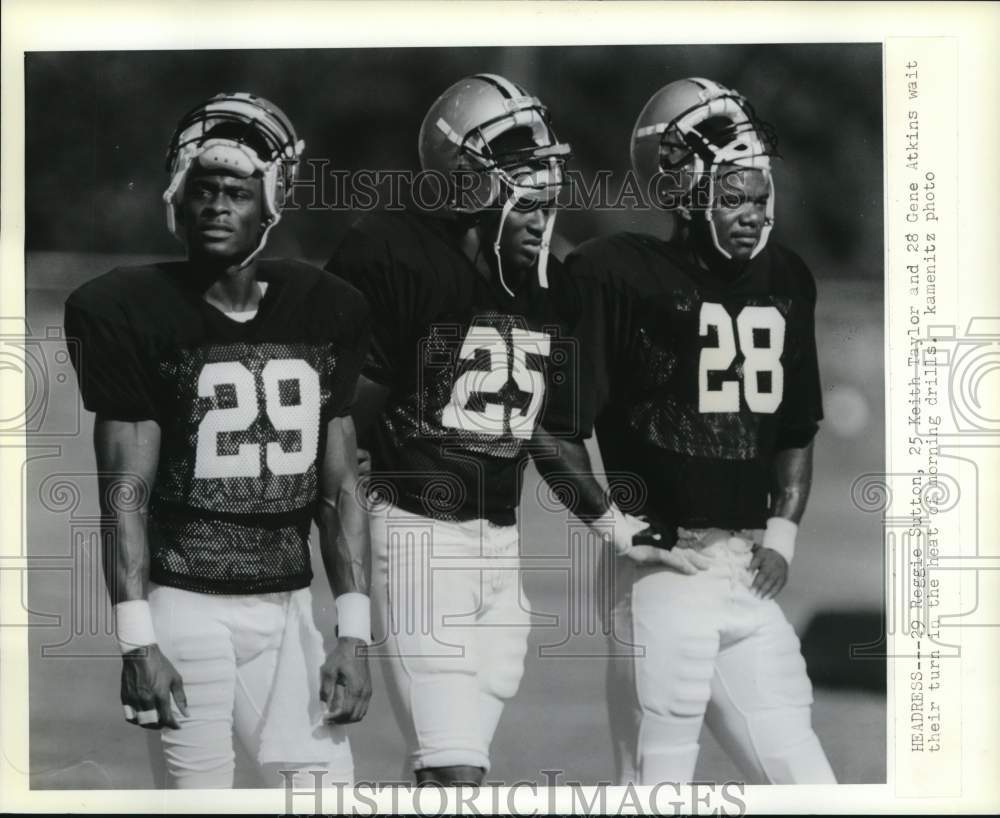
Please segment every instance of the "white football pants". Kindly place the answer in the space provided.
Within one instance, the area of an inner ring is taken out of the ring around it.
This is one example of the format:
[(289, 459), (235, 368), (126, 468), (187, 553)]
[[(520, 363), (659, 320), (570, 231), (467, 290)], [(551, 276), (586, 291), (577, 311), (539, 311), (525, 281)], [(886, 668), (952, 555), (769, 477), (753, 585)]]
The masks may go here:
[(294, 770), (295, 787), (312, 790), (316, 783), (309, 770), (323, 770), (322, 786), (353, 782), (353, 761), (344, 727), (322, 725), (318, 694), (319, 664), (305, 643), (315, 634), (314, 626), (289, 607), (299, 603), (308, 611), (308, 591), (253, 595), (211, 595), (152, 584), (149, 599), (159, 647), (182, 677), (190, 715), (186, 717), (173, 707), (180, 730), (160, 729), (168, 786), (176, 788), (232, 788), (234, 768), (233, 732), (257, 764), (263, 786), (284, 788), (286, 780), (279, 770)]
[(381, 658), (396, 716), (407, 742), (412, 769), (458, 766), (490, 767), (489, 750), (505, 701), (517, 692), (523, 672), (531, 610), (521, 590), (517, 526), (496, 526), (486, 521), (446, 522), (412, 514), (392, 505), (381, 505), (370, 513), (373, 557), (372, 585), (374, 644), (368, 655)]
[(616, 563), (615, 638), (637, 646), (634, 659), (611, 659), (608, 668), (608, 704), (620, 784), (689, 783), (694, 775), (703, 720), (740, 768), (749, 784), (833, 784), (836, 779), (811, 725), (812, 690), (796, 634), (775, 601), (758, 599), (750, 589), (753, 533), (710, 529), (697, 532), (701, 552), (713, 559), (712, 567), (695, 575), (684, 575), (664, 566), (644, 567), (619, 558)]

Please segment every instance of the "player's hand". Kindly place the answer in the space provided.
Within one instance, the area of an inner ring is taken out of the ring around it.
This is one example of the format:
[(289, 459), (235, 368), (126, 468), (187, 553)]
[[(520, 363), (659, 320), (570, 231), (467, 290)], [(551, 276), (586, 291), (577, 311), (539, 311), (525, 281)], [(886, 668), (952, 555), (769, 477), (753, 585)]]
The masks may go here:
[(613, 535), (614, 540), (613, 545), (616, 554), (623, 556), (629, 553), (637, 543), (637, 539), (642, 535), (641, 543), (651, 546), (657, 545), (662, 538), (661, 534), (652, 527), (646, 519), (629, 514), (622, 514), (618, 511), (618, 515), (615, 519)]
[(634, 530), (631, 537), (633, 545), (622, 556), (640, 565), (664, 565), (672, 569), (688, 575), (695, 574), (709, 567), (711, 562), (707, 557), (690, 548), (666, 548), (662, 545), (663, 533), (654, 526), (649, 524), (647, 520), (626, 515), (627, 519)]
[(321, 680), (320, 699), (327, 704), (323, 722), (341, 724), (361, 721), (367, 712), (372, 689), (365, 641), (351, 637), (341, 637), (321, 668)]
[(751, 588), (760, 599), (772, 599), (782, 590), (787, 581), (789, 567), (787, 562), (783, 556), (771, 548), (756, 547), (750, 565), (751, 571), (756, 571)]
[(372, 465), (371, 456), (369, 451), (359, 447), (357, 450), (358, 459), (357, 466), (357, 472), (358, 476), (370, 474)]
[(126, 720), (143, 728), (157, 730), (165, 727), (180, 729), (171, 709), (171, 695), (184, 716), (189, 716), (182, 678), (170, 661), (162, 653), (156, 644), (124, 653), (121, 680), (121, 702), (125, 710)]

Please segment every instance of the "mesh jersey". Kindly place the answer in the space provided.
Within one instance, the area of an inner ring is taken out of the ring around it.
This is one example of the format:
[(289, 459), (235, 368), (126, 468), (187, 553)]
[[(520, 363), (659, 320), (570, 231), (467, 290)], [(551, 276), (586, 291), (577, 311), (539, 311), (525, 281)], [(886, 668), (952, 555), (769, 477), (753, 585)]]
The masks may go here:
[(553, 258), (549, 265), (550, 289), (541, 289), (534, 274), (528, 274), (515, 299), (480, 274), (460, 249), (456, 222), (446, 217), (407, 211), (368, 214), (351, 227), (326, 268), (346, 278), (366, 296), (373, 314), (373, 341), (363, 375), (389, 389), (385, 408), (365, 445), (372, 451), (374, 485), (395, 504), (411, 512), (443, 519), (488, 519), (501, 525), (514, 522), (528, 440), (539, 423), (554, 436), (587, 436), (591, 432), (575, 406), (577, 355), (566, 330), (573, 322), (574, 301), (561, 295), (562, 266)]
[(815, 283), (801, 258), (771, 242), (735, 281), (724, 282), (687, 260), (677, 248), (655, 238), (637, 234), (622, 234), (583, 243), (567, 260), (567, 269), (587, 298), (586, 326), (592, 358), (586, 368), (593, 377), (589, 397), (600, 410), (595, 426), (610, 481), (622, 505), (640, 509), (671, 531), (676, 527), (760, 528), (768, 519), (771, 464), (776, 450), (808, 444), (815, 433), (822, 409), (814, 330)]
[(157, 583), (208, 593), (246, 594), (293, 590), (311, 582), (308, 535), (318, 491), (319, 461), (325, 448), (327, 420), (349, 413), (357, 378), (368, 344), (367, 304), (352, 287), (316, 268), (290, 261), (260, 261), (258, 277), (270, 283), (255, 317), (246, 323), (235, 322), (207, 303), (187, 279), (191, 269), (183, 262), (113, 270), (80, 287), (66, 300), (65, 333), (79, 342), (74, 362), (86, 408), (107, 419), (157, 421), (162, 431), (158, 469), (152, 492), (148, 527), (151, 561), (150, 578)]

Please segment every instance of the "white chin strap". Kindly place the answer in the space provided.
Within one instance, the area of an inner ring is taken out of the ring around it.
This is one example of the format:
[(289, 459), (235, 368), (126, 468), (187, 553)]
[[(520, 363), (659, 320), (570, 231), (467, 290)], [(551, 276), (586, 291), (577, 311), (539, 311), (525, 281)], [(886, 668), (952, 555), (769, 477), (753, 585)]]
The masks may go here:
[(242, 144), (224, 139), (211, 139), (198, 146), (190, 146), (183, 151), (176, 164), (177, 169), (162, 197), (166, 207), (167, 228), (180, 241), (186, 245), (186, 238), (176, 216), (176, 210), (183, 195), (187, 176), (193, 163), (197, 160), (207, 171), (230, 173), (243, 179), (256, 173), (261, 174), (266, 225), (257, 246), (239, 265), (238, 270), (247, 267), (265, 247), (268, 235), (282, 217), (276, 198), (279, 161), (263, 163), (253, 150)]
[(512, 297), (515, 297), (515, 293), (508, 287), (503, 274), (503, 266), (501, 250), (501, 240), (506, 220), (518, 201), (518, 195), (516, 191), (512, 191), (502, 209), (496, 236), (493, 245), (494, 254), (496, 261), (498, 274), (500, 282), (505, 291)]
[(727, 147), (716, 152), (710, 165), (706, 165), (705, 161), (696, 154), (693, 161), (692, 178), (696, 184), (698, 179), (707, 176), (709, 183), (707, 199), (709, 204), (703, 211), (714, 247), (718, 253), (728, 260), (732, 260), (732, 255), (721, 246), (712, 216), (714, 207), (716, 187), (715, 172), (720, 165), (732, 165), (743, 168), (760, 170), (765, 174), (769, 188), (769, 194), (765, 212), (765, 219), (761, 234), (751, 253), (750, 258), (755, 258), (765, 247), (774, 224), (775, 192), (770, 160), (770, 156), (762, 154), (748, 156), (738, 155)]
[[(775, 190), (772, 175), (769, 168), (758, 167), (764, 174), (767, 179), (769, 188), (769, 195), (766, 207), (764, 224), (759, 238), (750, 255), (751, 259), (755, 258), (765, 247), (774, 223)], [(732, 260), (732, 255), (721, 246), (715, 224), (712, 218), (713, 207), (709, 206), (704, 212), (713, 244), (717, 252), (728, 260)], [(709, 181), (708, 201), (714, 203), (715, 189), (715, 176), (714, 171), (716, 164), (708, 171)], [(696, 172), (697, 174), (700, 160), (696, 160)]]
[[(770, 158), (760, 138), (755, 131), (743, 134), (724, 147), (715, 149), (711, 164), (707, 166), (701, 156), (695, 153), (693, 165), (693, 178), (696, 182), (706, 172), (709, 178), (708, 206), (704, 211), (714, 247), (725, 258), (731, 261), (732, 255), (721, 246), (712, 216), (715, 191), (715, 170), (724, 164), (763, 171), (768, 181), (769, 193), (764, 226), (750, 257), (754, 258), (764, 249), (774, 223), (775, 193)], [(727, 96), (710, 100), (694, 109), (676, 122), (677, 130), (685, 136), (700, 123), (711, 117), (724, 116), (739, 124), (749, 123), (746, 113), (734, 99)], [(668, 127), (657, 125), (651, 129), (659, 134)]]
[[(517, 189), (512, 189), (510, 195), (502, 208), (496, 236), (493, 245), (499, 279), (502, 287), (513, 298), (515, 294), (506, 283), (503, 273), (503, 264), (500, 246), (504, 228), (508, 217), (519, 201), (522, 198)], [(548, 289), (547, 265), (549, 253), (549, 247), (554, 230), (556, 209), (554, 205), (549, 208), (544, 229), (537, 261), (538, 280), (541, 287)]]
[(553, 205), (548, 213), (541, 243), (540, 251), (537, 264), (538, 279), (541, 287), (547, 289), (549, 285), (547, 273), (547, 264), (549, 257), (549, 248), (554, 231), (555, 220), (556, 216), (556, 209)]

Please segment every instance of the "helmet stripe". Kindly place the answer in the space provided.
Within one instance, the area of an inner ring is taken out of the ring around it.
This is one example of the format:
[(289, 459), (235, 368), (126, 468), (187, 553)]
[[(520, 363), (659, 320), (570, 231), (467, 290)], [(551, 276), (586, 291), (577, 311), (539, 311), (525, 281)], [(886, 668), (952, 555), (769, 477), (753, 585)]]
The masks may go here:
[(700, 86), (704, 90), (716, 93), (723, 93), (725, 89), (724, 89), (718, 84), (713, 81), (698, 77), (692, 77), (688, 80)]
[(521, 89), (511, 81), (500, 75), (492, 74), (491, 76), (509, 93), (512, 98), (523, 96), (526, 96)]
[(505, 99), (509, 99), (520, 96), (524, 96), (527, 94), (520, 92), (514, 84), (499, 75), (493, 74), (479, 74), (475, 77), (483, 80), (494, 86), (501, 94)]

